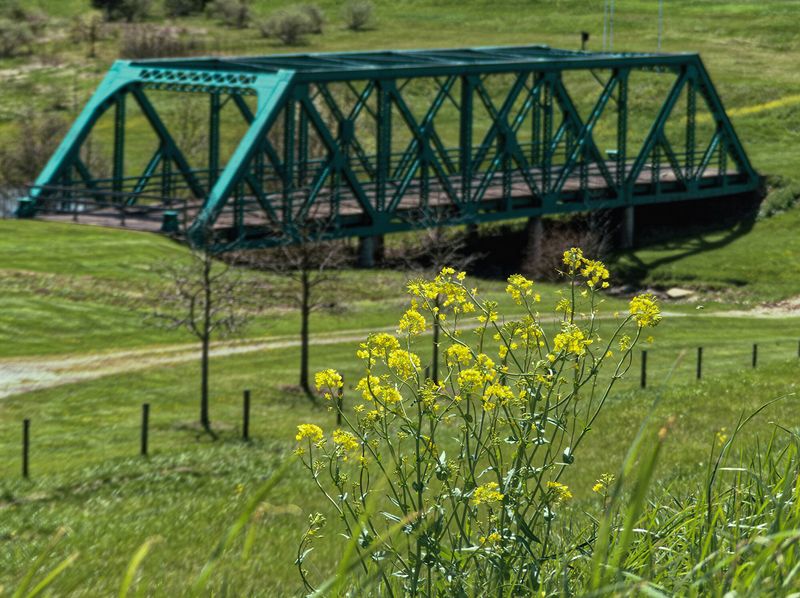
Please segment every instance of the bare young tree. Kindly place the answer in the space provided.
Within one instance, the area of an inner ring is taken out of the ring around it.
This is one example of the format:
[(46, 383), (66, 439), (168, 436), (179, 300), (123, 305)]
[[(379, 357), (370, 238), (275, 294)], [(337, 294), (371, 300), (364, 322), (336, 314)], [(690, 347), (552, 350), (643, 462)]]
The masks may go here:
[[(425, 227), (413, 239), (406, 243), (403, 252), (403, 260), (408, 271), (436, 275), (445, 267), (451, 267), (457, 270), (464, 270), (481, 256), (469, 253), (467, 245), (467, 235), (462, 231), (444, 226), (438, 214), (426, 212), (420, 216), (419, 220)], [(432, 325), (432, 380), (438, 383), (439, 360), (440, 322), (434, 318)], [(441, 307), (442, 297), (436, 297), (434, 303), (436, 307)]]
[(310, 315), (331, 301), (326, 299), (327, 291), (333, 287), (339, 276), (339, 270), (348, 262), (349, 257), (346, 245), (341, 241), (318, 241), (320, 231), (309, 229), (301, 230), (294, 238), (294, 243), (268, 249), (243, 252), (236, 258), (253, 268), (271, 272), (285, 278), (290, 283), (287, 287), (272, 289), (278, 298), (289, 303), (299, 311), (301, 321), (300, 326), (300, 360), (299, 385), (303, 392), (313, 401), (314, 397), (311, 388), (309, 371), (310, 335)]
[(157, 321), (172, 329), (185, 329), (201, 342), (201, 371), (200, 424), (205, 431), (217, 438), (211, 427), (209, 409), (209, 357), (210, 345), (213, 337), (230, 335), (240, 329), (247, 322), (248, 314), (242, 307), (250, 285), (245, 282), (238, 271), (229, 265), (216, 261), (214, 253), (204, 250), (194, 250), (188, 262), (160, 264), (153, 269), (168, 282), (168, 287), (159, 296), (159, 306), (153, 314)]

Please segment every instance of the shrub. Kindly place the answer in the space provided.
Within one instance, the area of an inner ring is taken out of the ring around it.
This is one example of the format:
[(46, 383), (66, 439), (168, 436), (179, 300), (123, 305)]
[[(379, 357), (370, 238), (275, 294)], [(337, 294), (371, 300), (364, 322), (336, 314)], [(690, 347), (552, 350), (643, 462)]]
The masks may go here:
[(299, 7), (300, 12), (307, 18), (308, 24), (308, 32), (314, 34), (322, 34), (325, 21), (325, 16), (323, 11), (317, 4), (304, 4)]
[(251, 0), (215, 0), (208, 5), (208, 12), (213, 16), (220, 19), (226, 25), (238, 28), (246, 28), (249, 24), (252, 18), (250, 7)]
[(303, 34), (310, 32), (311, 24), (305, 14), (297, 10), (287, 10), (274, 13), (269, 19), (262, 24), (260, 28), (261, 34), (265, 37), (273, 37), (279, 39), (284, 45), (294, 45), (301, 41)]
[(72, 40), (77, 43), (86, 42), (89, 47), (88, 57), (96, 57), (96, 44), (103, 36), (105, 27), (103, 15), (100, 11), (90, 11), (88, 13), (75, 17), (71, 23), (70, 32)]
[(198, 53), (203, 50), (203, 44), (191, 38), (184, 37), (182, 29), (175, 27), (159, 27), (144, 25), (136, 25), (125, 28), (120, 43), (120, 55), (125, 58), (154, 58), (176, 56), (184, 56)]
[[(553, 523), (573, 496), (563, 479), (616, 382), (631, 365), (633, 350), (645, 327), (656, 326), (661, 316), (653, 297), (645, 294), (631, 299), (630, 311), (601, 336), (598, 316), (599, 290), (608, 286), (608, 272), (602, 263), (585, 258), (578, 248), (565, 251), (561, 266), (568, 283), (556, 308), (557, 330), (550, 334), (549, 318), (538, 313), (540, 299), (531, 281), (517, 274), (508, 278), (507, 292), (525, 316), (502, 320), (494, 301), (481, 301), (462, 274), (445, 267), (434, 280), (415, 280), (407, 284), (412, 303), (397, 325), (398, 336), (382, 333), (370, 335), (357, 352), (365, 373), (356, 386), (359, 396), (340, 411), (344, 426), (327, 435), (315, 424), (298, 425), (296, 453), (331, 506), (350, 546), (341, 552), (359, 554), (358, 568), (384, 586), (374, 594), (399, 595), (532, 595), (550, 568), (581, 556), (581, 546), (591, 540), (591, 528), (562, 539)], [(414, 351), (418, 337), (428, 329), (433, 318), (440, 322), (446, 364), (435, 383)], [(333, 404), (345, 404), (343, 380), (335, 370), (324, 370), (316, 375), (317, 386)], [(324, 520), (315, 515), (300, 544), (297, 562), (306, 589), (315, 590), (304, 563)]]
[(31, 53), (34, 39), (34, 34), (30, 27), (24, 23), (18, 23), (8, 19), (0, 19), (0, 57), (7, 58)]
[(347, 29), (354, 31), (361, 31), (367, 28), (371, 24), (374, 6), (370, 0), (348, 0), (343, 7), (342, 14)]
[(168, 17), (177, 17), (186, 16), (203, 11), (204, 5), (203, 0), (164, 0), (164, 10)]
[(57, 147), (67, 130), (67, 123), (62, 117), (51, 114), (40, 114), (32, 110), (19, 116), (18, 123), (12, 136), (13, 142), (0, 145), (0, 185), (19, 188), (32, 182), (39, 174)]
[(129, 22), (134, 22), (143, 20), (149, 15), (152, 5), (152, 0), (92, 0), (92, 4), (93, 8), (103, 10), (107, 20), (111, 21), (122, 20)]
[(23, 6), (20, 2), (15, 1), (10, 3), (2, 11), (2, 16), (9, 18), (10, 20), (26, 24), (35, 35), (41, 34), (44, 30), (48, 23), (48, 15), (40, 9)]

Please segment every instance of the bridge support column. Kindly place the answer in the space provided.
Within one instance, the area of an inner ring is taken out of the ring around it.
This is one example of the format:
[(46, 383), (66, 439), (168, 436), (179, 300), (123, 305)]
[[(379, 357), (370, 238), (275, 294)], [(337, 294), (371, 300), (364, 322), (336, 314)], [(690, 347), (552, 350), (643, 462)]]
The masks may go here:
[(525, 236), (524, 258), (522, 268), (526, 274), (534, 275), (539, 274), (543, 266), (542, 262), (544, 242), (544, 225), (541, 217), (530, 217), (526, 225)]
[(377, 263), (382, 261), (384, 256), (384, 239), (382, 235), (377, 236), (369, 236), (359, 237), (357, 266), (360, 268), (373, 268)]
[(632, 249), (635, 244), (635, 206), (628, 206), (622, 209), (622, 220), (620, 234), (620, 244), (622, 249)]

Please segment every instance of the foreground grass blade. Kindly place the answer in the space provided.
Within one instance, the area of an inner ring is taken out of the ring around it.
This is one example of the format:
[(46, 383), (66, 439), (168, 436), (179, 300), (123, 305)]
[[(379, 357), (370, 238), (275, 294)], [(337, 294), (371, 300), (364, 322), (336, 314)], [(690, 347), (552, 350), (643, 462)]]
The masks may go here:
[(134, 555), (130, 562), (120, 587), (119, 598), (126, 598), (138, 570), (153, 544), (160, 540), (157, 538), (150, 538), (142, 544)]

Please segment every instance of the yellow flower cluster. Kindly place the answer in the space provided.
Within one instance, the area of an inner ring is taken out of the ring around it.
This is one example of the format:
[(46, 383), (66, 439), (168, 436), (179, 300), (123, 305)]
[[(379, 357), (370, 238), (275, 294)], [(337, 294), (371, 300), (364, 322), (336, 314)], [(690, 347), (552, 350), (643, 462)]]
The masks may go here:
[(355, 450), (359, 447), (359, 443), (356, 437), (350, 432), (339, 429), (334, 431), (332, 436), (334, 444), (341, 447), (346, 451), (351, 451)]
[(323, 432), (321, 428), (314, 424), (302, 424), (297, 426), (298, 432), (295, 438), (298, 442), (308, 437), (313, 442), (320, 442), (323, 438)]
[(465, 345), (455, 344), (448, 347), (446, 354), (446, 358), (448, 366), (463, 365), (469, 365), (472, 360), (472, 351)]
[(629, 305), (630, 309), (630, 313), (640, 328), (645, 327), (651, 327), (655, 326), (660, 322), (662, 318), (659, 306), (657, 305), (656, 298), (651, 294), (642, 294), (632, 298)]
[(605, 493), (610, 486), (613, 482), (616, 477), (612, 474), (605, 473), (597, 480), (595, 484), (592, 488), (592, 491), (596, 493)]
[(565, 265), (568, 266), (568, 274), (573, 274), (578, 271), (584, 260), (582, 249), (573, 247), (564, 252), (562, 260)]
[(481, 387), (486, 383), (490, 382), (495, 378), (496, 374), (494, 367), (494, 362), (486, 355), (482, 353), (477, 356), (475, 366), (461, 371), (458, 376), (458, 383), (462, 390), (469, 391), (477, 387)]
[(491, 533), (487, 536), (482, 536), (478, 539), (481, 545), (495, 545), (499, 543), (503, 539), (500, 533), (495, 531)]
[(582, 268), (580, 272), (583, 277), (587, 279), (587, 285), (591, 288), (595, 288), (599, 286), (602, 288), (608, 288), (609, 271), (601, 261), (584, 259)]
[(496, 408), (498, 403), (501, 405), (505, 405), (510, 400), (515, 398), (515, 395), (512, 389), (506, 385), (502, 385), (497, 382), (493, 382), (486, 389), (482, 398), (483, 408), (486, 411), (490, 411)]
[(573, 247), (564, 252), (562, 262), (568, 266), (568, 274), (571, 275), (579, 274), (586, 279), (586, 285), (592, 289), (599, 288), (608, 288), (609, 271), (601, 261), (597, 260), (591, 260), (585, 257), (581, 249)]
[(394, 350), (399, 348), (400, 344), (397, 338), (390, 334), (386, 333), (378, 333), (370, 335), (365, 343), (361, 343), (359, 350), (355, 353), (358, 358), (366, 360), (368, 368), (374, 366), (378, 358), (387, 360), (390, 353)]
[(472, 503), (477, 506), (481, 504), (485, 504), (502, 501), (505, 495), (498, 491), (500, 486), (495, 482), (489, 482), (489, 483), (479, 486), (475, 490), (472, 499)]
[(421, 366), (420, 358), (415, 354), (401, 349), (395, 349), (388, 355), (387, 365), (403, 380), (410, 378), (418, 371)]
[(398, 333), (406, 333), (410, 335), (418, 335), (422, 333), (426, 330), (427, 323), (423, 315), (418, 310), (416, 301), (412, 301), (412, 305), (404, 314), (401, 318), (398, 327)]
[(539, 294), (533, 292), (533, 282), (522, 275), (514, 274), (507, 279), (508, 285), (506, 288), (506, 292), (511, 296), (518, 305), (522, 305), (524, 298), (531, 298), (534, 302), (538, 302), (542, 299)]
[(453, 268), (444, 267), (433, 281), (418, 280), (409, 282), (407, 288), (410, 294), (430, 300), (437, 299), (441, 294), (444, 298), (443, 307), (453, 306), (454, 313), (467, 313), (474, 312), (475, 308), (463, 283), (466, 273), (462, 272), (457, 273)]
[(562, 326), (562, 331), (554, 337), (554, 351), (557, 353), (564, 351), (569, 354), (580, 356), (584, 355), (588, 345), (592, 343), (592, 340), (586, 338), (581, 330), (576, 326), (565, 322)]
[(560, 502), (571, 499), (573, 495), (567, 486), (558, 482), (548, 481), (547, 484), (547, 488), (552, 491), (556, 502)]
[(360, 390), (365, 401), (372, 401), (375, 399), (382, 401), (387, 404), (394, 404), (402, 401), (402, 396), (396, 387), (384, 384), (388, 379), (385, 375), (383, 380), (375, 375), (370, 375), (361, 378), (356, 386), (356, 390)]
[(318, 391), (324, 388), (329, 389), (324, 393), (325, 399), (332, 399), (331, 391), (335, 391), (343, 387), (343, 380), (340, 374), (335, 369), (326, 369), (315, 373), (315, 383)]

